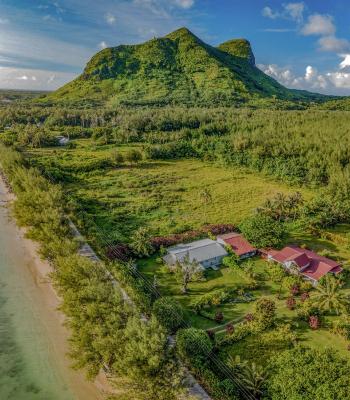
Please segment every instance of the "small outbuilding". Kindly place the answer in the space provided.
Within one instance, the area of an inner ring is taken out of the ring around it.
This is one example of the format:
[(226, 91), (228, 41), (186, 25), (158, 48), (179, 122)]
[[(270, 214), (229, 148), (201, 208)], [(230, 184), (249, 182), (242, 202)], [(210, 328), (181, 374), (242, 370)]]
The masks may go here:
[(233, 232), (217, 236), (217, 242), (225, 246), (230, 246), (233, 252), (241, 259), (243, 259), (255, 256), (258, 250), (252, 246), (240, 233)]

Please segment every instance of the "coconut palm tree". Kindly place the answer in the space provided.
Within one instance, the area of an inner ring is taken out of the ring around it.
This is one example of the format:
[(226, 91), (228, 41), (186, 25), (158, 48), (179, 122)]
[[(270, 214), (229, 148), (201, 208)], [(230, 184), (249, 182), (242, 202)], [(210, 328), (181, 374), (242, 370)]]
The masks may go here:
[(250, 363), (247, 361), (241, 361), (239, 356), (234, 357), (230, 356), (228, 360), (228, 364), (233, 370), (246, 390), (250, 392), (254, 397), (256, 399), (260, 399), (263, 394), (264, 388), (264, 384), (268, 376), (267, 370), (263, 367), (254, 363), (255, 362)]
[(340, 283), (333, 277), (327, 274), (324, 281), (318, 284), (316, 288), (317, 292), (313, 299), (315, 304), (320, 310), (329, 312), (334, 311), (336, 314), (345, 313), (347, 307), (348, 301), (340, 291)]

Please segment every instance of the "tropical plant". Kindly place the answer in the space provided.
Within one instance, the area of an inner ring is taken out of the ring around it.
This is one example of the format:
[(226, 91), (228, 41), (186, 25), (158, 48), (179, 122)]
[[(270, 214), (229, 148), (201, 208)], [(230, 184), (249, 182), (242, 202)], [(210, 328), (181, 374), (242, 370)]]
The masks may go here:
[(230, 357), (228, 361), (229, 366), (231, 367), (245, 389), (250, 392), (255, 399), (260, 399), (264, 393), (264, 386), (267, 379), (268, 375), (267, 369), (260, 365), (257, 365), (255, 362), (241, 361), (239, 357), (234, 358)]
[(272, 218), (266, 215), (262, 214), (257, 214), (253, 216), (246, 219), (241, 223), (239, 227), (244, 236), (255, 246), (258, 248), (274, 247), (278, 247), (282, 244), (285, 234), (285, 228), (282, 222), (276, 221)]
[(144, 256), (148, 256), (154, 251), (152, 246), (151, 243), (151, 237), (150, 233), (148, 229), (144, 227), (140, 227), (139, 229), (135, 231), (131, 238), (131, 247), (136, 254), (141, 257)]
[(174, 332), (182, 325), (184, 318), (184, 314), (183, 310), (181, 306), (174, 298), (170, 297), (163, 297), (156, 300), (153, 305), (153, 312), (156, 317), (163, 327), (164, 327), (170, 332)]
[(191, 282), (201, 280), (203, 277), (203, 267), (195, 260), (190, 260), (189, 254), (187, 253), (181, 262), (177, 262), (175, 268), (175, 273), (177, 280), (181, 283), (181, 287), (182, 293), (186, 294), (188, 290), (188, 284)]
[(348, 300), (340, 290), (339, 281), (330, 275), (327, 275), (323, 282), (319, 283), (316, 287), (316, 293), (313, 299), (315, 305), (322, 311), (330, 312), (334, 312), (337, 314), (346, 313), (348, 303)]

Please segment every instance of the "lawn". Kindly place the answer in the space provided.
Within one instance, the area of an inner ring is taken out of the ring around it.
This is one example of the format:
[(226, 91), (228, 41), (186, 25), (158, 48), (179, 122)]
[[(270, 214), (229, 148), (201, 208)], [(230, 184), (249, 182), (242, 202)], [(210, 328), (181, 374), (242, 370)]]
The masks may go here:
[[(201, 282), (193, 282), (189, 284), (189, 291), (187, 295), (181, 294), (180, 285), (176, 280), (174, 274), (170, 273), (168, 269), (161, 264), (156, 262), (154, 257), (139, 261), (139, 270), (152, 281), (155, 277), (162, 295), (175, 297), (187, 311), (192, 324), (203, 329), (215, 328), (219, 331), (225, 328), (216, 328), (218, 324), (215, 322), (197, 315), (193, 310), (193, 306), (200, 296), (209, 293), (214, 290), (223, 289), (234, 289), (247, 283), (248, 282), (243, 273), (234, 268), (226, 267), (222, 267), (216, 271), (210, 269), (205, 272), (205, 281)], [(261, 282), (259, 288), (247, 291), (256, 298), (263, 296), (270, 297), (275, 301), (279, 290), (279, 286), (270, 280), (267, 274), (268, 263), (257, 256), (254, 260), (255, 270), (261, 275)], [(210, 308), (206, 310), (210, 315), (216, 311), (221, 311), (224, 316), (224, 321), (219, 325), (224, 325), (231, 321), (235, 323), (241, 320), (247, 313), (252, 311), (254, 302), (242, 303), (224, 304), (214, 308)], [(283, 314), (290, 312), (285, 306), (285, 302), (281, 300), (277, 305)], [(281, 291), (282, 296), (286, 294), (285, 290)]]

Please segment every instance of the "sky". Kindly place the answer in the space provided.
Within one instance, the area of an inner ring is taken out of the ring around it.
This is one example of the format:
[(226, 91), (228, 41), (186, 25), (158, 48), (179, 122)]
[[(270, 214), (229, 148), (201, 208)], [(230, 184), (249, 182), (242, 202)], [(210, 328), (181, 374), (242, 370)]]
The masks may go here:
[(258, 67), (288, 87), (308, 90), (327, 94), (350, 95), (350, 9), (348, 0), (317, 1), (313, 0), (300, 1), (252, 0), (0, 0), (0, 88), (47, 90), (55, 90), (81, 73), (87, 61), (97, 52), (105, 47), (144, 42), (154, 37), (160, 37), (184, 25), (206, 42), (214, 46), (230, 39), (243, 37), (251, 42)]

